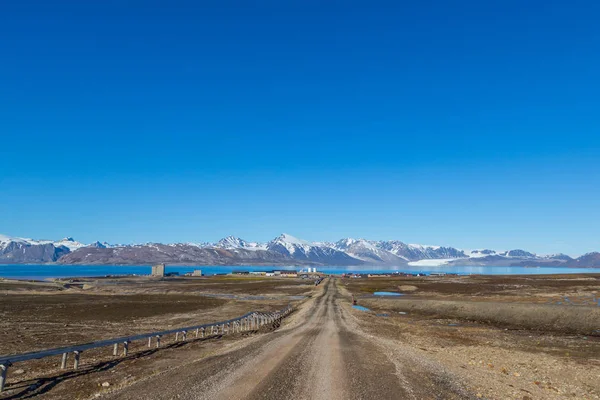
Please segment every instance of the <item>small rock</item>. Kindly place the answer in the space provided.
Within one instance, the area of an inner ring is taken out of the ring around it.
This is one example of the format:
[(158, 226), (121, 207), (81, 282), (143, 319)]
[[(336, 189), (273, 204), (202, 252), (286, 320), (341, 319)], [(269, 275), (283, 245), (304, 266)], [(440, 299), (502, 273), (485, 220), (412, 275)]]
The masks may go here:
[(25, 372), (26, 371), (22, 369), (18, 369), (13, 372), (13, 373), (17, 375), (24, 374)]
[(102, 387), (109, 387), (110, 385), (110, 383), (108, 382), (103, 382), (102, 385)]

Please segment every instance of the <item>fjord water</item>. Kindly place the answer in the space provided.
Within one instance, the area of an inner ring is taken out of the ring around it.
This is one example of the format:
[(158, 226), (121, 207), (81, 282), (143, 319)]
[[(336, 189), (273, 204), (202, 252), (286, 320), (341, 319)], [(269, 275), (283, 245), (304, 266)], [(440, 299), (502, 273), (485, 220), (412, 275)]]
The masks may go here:
[[(584, 273), (600, 273), (600, 268), (537, 267), (539, 268), (496, 266), (441, 266), (437, 267), (403, 266), (394, 267), (368, 266), (338, 266), (317, 268), (319, 272), (330, 274), (355, 273), (391, 273), (395, 272), (424, 273), (440, 272), (461, 274), (504, 275), (553, 274)], [(16, 265), (0, 265), (0, 277), (16, 279), (31, 279), (40, 280), (52, 278), (79, 277), (88, 277), (112, 275), (149, 275), (152, 268), (148, 265), (135, 266), (101, 265), (62, 265), (50, 264), (42, 265), (22, 264)], [(298, 270), (302, 267), (289, 266), (285, 267), (277, 266), (167, 266), (166, 272), (177, 272), (183, 274), (200, 268), (205, 275), (224, 274), (238, 271)]]

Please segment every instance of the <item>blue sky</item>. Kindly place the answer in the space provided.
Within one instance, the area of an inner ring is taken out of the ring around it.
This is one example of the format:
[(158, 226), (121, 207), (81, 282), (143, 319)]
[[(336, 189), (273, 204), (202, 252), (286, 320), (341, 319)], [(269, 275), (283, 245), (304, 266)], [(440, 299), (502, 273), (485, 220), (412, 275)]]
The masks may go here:
[(213, 241), (230, 234), (263, 242), (284, 231), (309, 240), (334, 240), (349, 236), (471, 248), (523, 248), (541, 253), (562, 252), (574, 255), (600, 249), (600, 99), (600, 3), (593, 1), (514, 1), (330, 2), (302, 1), (219, 2), (23, 1), (0, 4), (0, 233), (37, 238), (58, 238), (69, 234), (82, 241), (137, 242)]

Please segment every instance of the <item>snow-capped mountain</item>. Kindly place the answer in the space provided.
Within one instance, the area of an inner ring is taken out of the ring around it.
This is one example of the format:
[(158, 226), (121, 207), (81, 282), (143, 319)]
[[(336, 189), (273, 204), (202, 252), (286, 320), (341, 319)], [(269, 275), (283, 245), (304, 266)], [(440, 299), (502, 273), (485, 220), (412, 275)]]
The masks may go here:
[(45, 240), (37, 240), (0, 235), (0, 262), (15, 263), (21, 263), (52, 262), (57, 260), (64, 255), (72, 251), (83, 247), (84, 245), (75, 241), (71, 238), (66, 238), (56, 242)]
[(8, 246), (9, 243), (18, 243), (31, 246), (52, 244), (56, 247), (64, 246), (65, 247), (72, 251), (87, 245), (76, 241), (70, 237), (66, 237), (58, 241), (44, 240), (37, 240), (26, 238), (12, 237), (4, 235), (0, 235), (0, 250), (4, 247)]
[(543, 258), (551, 260), (558, 260), (567, 261), (571, 261), (574, 259), (573, 258), (565, 254), (561, 253), (556, 253), (558, 254), (555, 254), (543, 256)]
[(530, 258), (535, 258), (538, 256), (537, 255), (527, 251), (519, 249), (514, 249), (516, 250), (509, 250), (499, 254), (506, 257), (511, 257)]
[(63, 246), (68, 248), (71, 252), (79, 248), (83, 247), (87, 246), (86, 245), (80, 242), (76, 241), (71, 237), (67, 237), (55, 242), (52, 242), (48, 241), (48, 243), (52, 243), (55, 247)]
[(463, 251), (452, 247), (431, 246), (412, 244), (407, 244), (400, 241), (393, 240), (391, 241), (383, 241), (377, 242), (377, 247), (387, 251), (407, 261), (415, 261), (427, 259), (442, 259), (463, 258), (467, 257)]
[(378, 241), (348, 238), (333, 242), (309, 242), (285, 233), (266, 243), (250, 242), (238, 237), (229, 236), (214, 243), (179, 243), (169, 244), (153, 243), (122, 245), (114, 245), (99, 241), (86, 245), (69, 237), (57, 241), (29, 239), (0, 235), (0, 263), (41, 263), (56, 262), (68, 264), (144, 264), (158, 262), (198, 265), (376, 265), (398, 266), (408, 264), (420, 266), (449, 265), (528, 265), (593, 266), (600, 261), (598, 253), (591, 253), (575, 259), (563, 254), (542, 256), (520, 249), (498, 251), (489, 249), (463, 250), (451, 247), (408, 244), (398, 240)]
[(363, 239), (359, 239), (345, 238), (332, 245), (337, 250), (342, 251), (356, 258), (366, 262), (389, 264), (403, 264), (406, 260), (406, 258), (397, 255), (380, 247), (381, 242), (370, 241)]
[(344, 252), (331, 247), (320, 244), (311, 243), (294, 237), (284, 233), (266, 244), (267, 250), (281, 254), (294, 260), (307, 261), (331, 265), (354, 265), (359, 264), (362, 262)]
[(469, 252), (467, 252), (468, 257), (471, 258), (481, 258), (489, 256), (497, 255), (497, 252), (493, 250), (487, 249), (476, 249), (478, 250), (473, 250)]
[(251, 250), (266, 250), (266, 246), (255, 242), (249, 242), (237, 237), (233, 236), (227, 236), (217, 242), (214, 246), (215, 247), (223, 248), (228, 249), (241, 248)]

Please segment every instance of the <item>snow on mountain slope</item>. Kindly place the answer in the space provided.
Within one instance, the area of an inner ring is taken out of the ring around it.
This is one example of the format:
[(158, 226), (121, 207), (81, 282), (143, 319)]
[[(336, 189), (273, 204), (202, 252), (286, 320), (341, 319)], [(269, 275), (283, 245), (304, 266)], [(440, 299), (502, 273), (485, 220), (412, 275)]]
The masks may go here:
[(278, 237), (269, 242), (266, 246), (268, 249), (275, 248), (279, 250), (279, 252), (287, 252), (291, 257), (297, 252), (304, 254), (311, 251), (312, 247), (318, 247), (306, 241), (297, 238), (288, 234), (284, 233)]
[(254, 242), (249, 242), (237, 237), (233, 236), (228, 236), (222, 239), (215, 244), (214, 247), (229, 249), (241, 248), (249, 250), (266, 250), (266, 245), (261, 244)]
[[(250, 242), (234, 236), (228, 236), (215, 243), (184, 243), (164, 244), (158, 243), (111, 245), (105, 242), (97, 242), (87, 245), (68, 237), (57, 241), (32, 239), (0, 235), (0, 262), (19, 263), (54, 262), (68, 254), (71, 263), (85, 262), (87, 254), (97, 258), (97, 264), (108, 260), (112, 263), (124, 262), (129, 263), (172, 258), (174, 262), (214, 262), (218, 264), (227, 260), (251, 260), (265, 264), (269, 263), (307, 265), (313, 264), (330, 265), (357, 265), (364, 264), (401, 265), (407, 263), (424, 266), (437, 266), (445, 264), (458, 265), (516, 265), (535, 262), (560, 265), (584, 265), (596, 263), (597, 256), (590, 256), (580, 261), (563, 254), (542, 256), (520, 249), (501, 251), (487, 249), (461, 250), (451, 247), (410, 244), (395, 240), (386, 241), (346, 238), (333, 243), (327, 242), (309, 242), (285, 233), (267, 243)], [(137, 258), (136, 254), (145, 255)]]
[(26, 239), (7, 236), (7, 235), (0, 234), (0, 250), (4, 250), (10, 243), (14, 243), (29, 244), (29, 243)]
[(29, 245), (42, 245), (51, 244), (56, 247), (63, 246), (67, 248), (71, 251), (86, 246), (85, 244), (76, 241), (70, 237), (66, 237), (58, 241), (44, 240), (37, 240), (26, 238), (12, 237), (5, 235), (0, 235), (0, 248), (4, 248), (11, 242), (24, 244)]
[(71, 237), (67, 237), (52, 243), (55, 246), (62, 246), (66, 247), (71, 251), (73, 251), (79, 248), (83, 247), (87, 246), (86, 245), (80, 242), (76, 241), (72, 238)]
[(405, 259), (398, 256), (390, 252), (377, 247), (377, 242), (360, 239), (346, 238), (337, 242), (332, 246), (337, 250), (342, 251), (354, 257), (367, 262), (391, 264), (400, 264), (405, 262)]
[(332, 247), (324, 246), (321, 244), (315, 244), (305, 241), (284, 233), (266, 244), (266, 249), (272, 251), (279, 253), (296, 260), (306, 261), (334, 265), (353, 265), (362, 264), (362, 261)]
[(514, 250), (510, 250), (499, 254), (506, 257), (532, 258), (536, 258), (538, 256), (535, 254), (520, 249), (516, 249)]
[(384, 241), (376, 242), (377, 247), (387, 251), (407, 261), (415, 261), (425, 259), (440, 259), (463, 258), (467, 257), (462, 250), (459, 250), (451, 247), (433, 246), (429, 246), (413, 244), (407, 244), (400, 241)]
[(469, 258), (482, 258), (493, 255), (497, 255), (497, 252), (493, 250), (485, 249), (475, 249), (477, 250), (465, 251)]
[[(53, 262), (71, 251), (68, 247), (62, 244), (56, 244), (51, 241), (12, 237), (4, 235), (0, 235), (0, 262), (19, 263)], [(74, 241), (73, 246), (78, 246)]]

